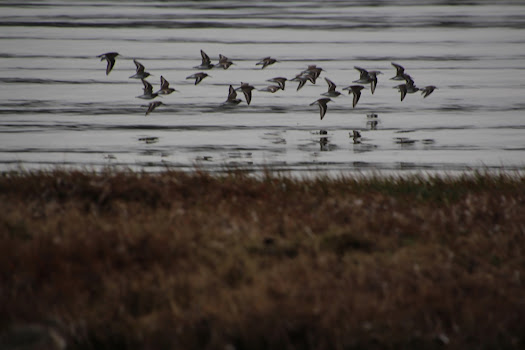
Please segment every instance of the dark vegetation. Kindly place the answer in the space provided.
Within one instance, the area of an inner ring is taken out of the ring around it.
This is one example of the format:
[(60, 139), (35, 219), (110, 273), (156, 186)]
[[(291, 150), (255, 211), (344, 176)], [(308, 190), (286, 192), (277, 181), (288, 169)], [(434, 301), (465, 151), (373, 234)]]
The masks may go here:
[(525, 178), (521, 176), (477, 174), (455, 177), (355, 177), (297, 179), (272, 174), (256, 177), (234, 172), (225, 175), (168, 172), (159, 173), (61, 171), (6, 173), (0, 177), (0, 331), (23, 323), (52, 323), (67, 340), (69, 349), (251, 349), (524, 349), (525, 341)]

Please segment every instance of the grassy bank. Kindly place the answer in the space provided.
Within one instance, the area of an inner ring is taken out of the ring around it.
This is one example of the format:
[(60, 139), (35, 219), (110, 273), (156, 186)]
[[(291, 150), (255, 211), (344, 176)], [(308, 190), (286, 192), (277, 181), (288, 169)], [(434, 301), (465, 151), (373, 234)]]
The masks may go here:
[(69, 349), (439, 349), (525, 349), (525, 177), (479, 175), (450, 178), (323, 178), (304, 180), (272, 176), (256, 178), (234, 173), (223, 176), (169, 172), (154, 175), (120, 172), (96, 173), (70, 171), (6, 174), (0, 178), (0, 331), (17, 324), (51, 322), (67, 340)]

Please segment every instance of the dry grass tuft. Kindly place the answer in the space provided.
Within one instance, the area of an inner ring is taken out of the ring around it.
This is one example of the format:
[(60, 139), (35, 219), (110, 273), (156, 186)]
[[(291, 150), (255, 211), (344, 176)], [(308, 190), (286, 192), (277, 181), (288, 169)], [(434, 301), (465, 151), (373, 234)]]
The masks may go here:
[(518, 349), (525, 348), (523, 325), (525, 321), (525, 178), (519, 176), (476, 174), (462, 177), (356, 178), (334, 178), (296, 179), (268, 174), (259, 178), (235, 172), (224, 175), (170, 172), (155, 174), (109, 171), (101, 173), (56, 170), (45, 172), (3, 174), (0, 178), (0, 331), (17, 324), (53, 322), (68, 342), (68, 349), (238, 349), (439, 349)]

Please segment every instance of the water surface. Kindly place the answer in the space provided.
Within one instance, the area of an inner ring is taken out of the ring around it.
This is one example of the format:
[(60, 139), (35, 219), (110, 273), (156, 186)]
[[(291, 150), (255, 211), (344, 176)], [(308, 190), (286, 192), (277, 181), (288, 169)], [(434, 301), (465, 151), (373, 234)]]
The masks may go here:
[[(85, 1), (52, 1), (16, 2), (0, 1), (0, 171), (62, 167), (97, 169), (109, 166), (148, 171), (169, 169), (222, 171), (232, 166), (248, 170), (270, 169), (300, 174), (315, 172), (346, 173), (356, 171), (465, 171), (482, 169), (523, 170), (525, 166), (525, 3), (518, 1), (497, 2), (475, 1), (367, 1), (284, 1), (280, 2), (220, 1), (99, 2)], [(287, 82), (286, 90), (273, 93), (254, 91), (250, 106), (244, 102), (230, 109), (221, 106), (227, 97), (229, 84), (237, 86), (246, 81), (259, 89), (272, 84), (265, 80), (279, 76), (292, 78), (313, 63), (325, 69), (315, 85), (308, 83), (297, 92), (297, 82)], [(360, 77), (354, 66), (382, 72), (374, 95), (367, 85), (356, 108), (352, 108), (352, 96), (345, 93), (329, 104), (326, 116), (321, 121), (318, 107), (309, 105), (328, 89), (324, 77), (336, 82), (339, 91)], [(140, 61), (152, 75), (148, 80), (157, 90), (162, 75), (179, 91), (158, 99), (165, 103), (145, 117), (148, 101), (135, 98), (142, 93), (142, 81), (129, 78), (135, 71), (134, 58)], [(391, 62), (403, 65), (419, 87), (434, 85), (439, 89), (425, 99), (420, 93), (410, 94), (401, 102)], [(219, 53), (229, 57), (236, 63), (227, 70), (213, 69), (197, 87), (185, 77), (197, 72), (202, 48), (216, 64)], [(111, 74), (105, 75), (106, 64), (95, 56), (110, 51), (121, 53)], [(263, 57), (273, 56), (280, 61), (262, 70), (256, 63)], [(362, 141), (356, 144), (350, 136), (353, 130), (361, 131)]]

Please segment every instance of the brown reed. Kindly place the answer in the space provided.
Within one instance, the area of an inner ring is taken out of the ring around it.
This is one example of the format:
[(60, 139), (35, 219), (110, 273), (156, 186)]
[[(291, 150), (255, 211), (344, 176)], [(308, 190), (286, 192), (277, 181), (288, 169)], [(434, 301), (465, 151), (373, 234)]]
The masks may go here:
[(153, 174), (109, 170), (102, 172), (59, 170), (51, 171), (4, 173), (0, 178), (0, 332), (18, 324), (52, 323), (68, 342), (68, 349), (469, 349), (525, 349), (525, 180), (524, 176), (477, 174), (459, 176), (351, 177), (298, 179), (272, 174), (253, 176), (237, 171), (218, 176), (198, 171), (191, 173), (169, 171)]

